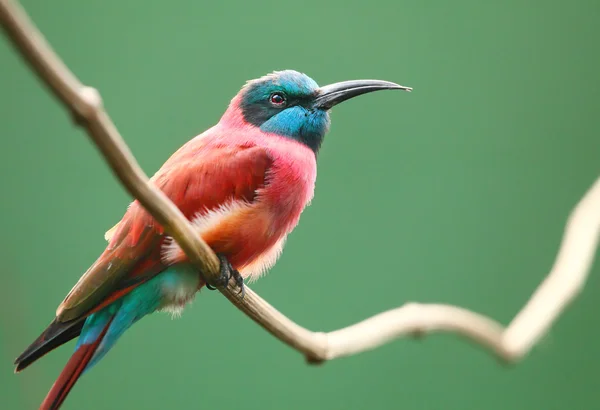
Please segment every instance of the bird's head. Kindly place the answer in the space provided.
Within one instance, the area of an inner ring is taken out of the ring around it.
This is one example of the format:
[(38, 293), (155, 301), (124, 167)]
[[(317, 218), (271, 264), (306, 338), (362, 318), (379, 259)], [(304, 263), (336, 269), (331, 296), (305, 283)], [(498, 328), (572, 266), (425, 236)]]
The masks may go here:
[(344, 101), (359, 95), (379, 90), (392, 89), (411, 91), (413, 89), (390, 82), (375, 80), (365, 80), (345, 81), (321, 87), (312, 79), (304, 74), (291, 70), (285, 70), (272, 73), (258, 79), (249, 81), (234, 100), (235, 106), (229, 108), (241, 113), (244, 122), (260, 128), (264, 132), (273, 133), (296, 140), (308, 146), (316, 153), (330, 124), (329, 111), (332, 107)]

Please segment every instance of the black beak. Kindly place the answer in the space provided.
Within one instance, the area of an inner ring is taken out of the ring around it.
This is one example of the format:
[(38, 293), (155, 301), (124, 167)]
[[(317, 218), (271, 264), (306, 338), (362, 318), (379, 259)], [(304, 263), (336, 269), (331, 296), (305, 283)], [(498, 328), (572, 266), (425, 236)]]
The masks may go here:
[(351, 98), (370, 92), (382, 90), (397, 90), (412, 91), (412, 88), (399, 85), (391, 82), (376, 80), (352, 80), (331, 84), (320, 88), (319, 93), (315, 101), (315, 108), (327, 110), (340, 103)]

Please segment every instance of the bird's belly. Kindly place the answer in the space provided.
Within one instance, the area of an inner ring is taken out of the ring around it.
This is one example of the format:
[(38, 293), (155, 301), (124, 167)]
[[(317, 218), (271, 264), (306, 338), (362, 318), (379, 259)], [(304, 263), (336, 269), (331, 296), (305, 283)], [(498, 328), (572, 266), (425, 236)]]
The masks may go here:
[[(283, 247), (287, 234), (291, 228), (285, 217), (273, 212), (263, 203), (232, 202), (212, 211), (206, 212), (192, 219), (192, 223), (205, 242), (209, 245), (214, 252), (224, 255), (235, 269), (239, 270), (243, 277), (251, 280), (257, 278), (275, 263)], [(175, 241), (169, 241), (163, 249), (163, 260), (168, 264), (181, 263), (188, 259)]]

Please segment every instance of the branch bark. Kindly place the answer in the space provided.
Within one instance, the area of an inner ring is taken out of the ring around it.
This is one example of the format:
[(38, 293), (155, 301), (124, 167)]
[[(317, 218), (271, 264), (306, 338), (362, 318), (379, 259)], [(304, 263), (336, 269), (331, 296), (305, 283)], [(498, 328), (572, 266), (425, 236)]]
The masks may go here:
[[(290, 320), (246, 286), (246, 295), (242, 300), (233, 280), (225, 287), (218, 287), (219, 291), (239, 309), (274, 336), (303, 354), (310, 363), (317, 363), (370, 350), (403, 336), (417, 336), (436, 331), (454, 332), (486, 348), (499, 358), (511, 362), (522, 358), (548, 330), (552, 324), (583, 288), (594, 259), (600, 231), (600, 177), (575, 207), (567, 223), (560, 250), (552, 269), (525, 306), (506, 328), (486, 316), (455, 306), (447, 305), (410, 303), (396, 309), (390, 310), (348, 327), (327, 333), (309, 331)], [(189, 222), (172, 202), (158, 189), (150, 183), (104, 109), (100, 95), (95, 89), (82, 84), (54, 52), (17, 2), (12, 0), (0, 0), (0, 23), (17, 50), (41, 79), (87, 131), (115, 174), (126, 188), (152, 215), (180, 245), (191, 261), (211, 283), (218, 279), (219, 267), (218, 258), (200, 237), (196, 236)]]

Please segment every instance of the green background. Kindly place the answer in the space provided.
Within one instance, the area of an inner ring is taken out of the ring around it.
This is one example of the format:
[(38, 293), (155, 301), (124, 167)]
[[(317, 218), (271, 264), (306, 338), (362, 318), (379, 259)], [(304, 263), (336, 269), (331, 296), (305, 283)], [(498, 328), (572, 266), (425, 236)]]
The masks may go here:
[[(108, 111), (146, 172), (151, 174), (184, 142), (215, 123), (243, 82), (274, 70), (291, 68), (305, 72), (321, 84), (356, 78), (380, 78), (415, 87), (414, 93), (374, 93), (335, 107), (331, 128), (320, 155), (316, 195), (271, 274), (252, 287), (293, 320), (313, 330), (333, 330), (408, 301), (456, 303), (508, 322), (551, 267), (569, 210), (599, 174), (600, 4), (596, 1), (334, 1), (258, 2), (26, 0), (22, 3), (56, 50), (81, 80), (100, 89)], [(528, 409), (600, 409), (598, 300), (600, 296), (600, 266), (596, 265), (584, 293), (524, 362), (505, 368), (486, 352), (452, 335), (434, 335), (422, 341), (401, 340), (372, 351), (315, 367), (250, 321), (217, 293), (203, 292), (178, 321), (157, 313), (134, 326), (101, 363), (81, 379), (66, 402), (64, 409)], [(3, 409), (32, 409), (38, 406), (72, 351), (72, 344), (49, 355), (21, 375), (12, 375), (12, 361), (50, 322), (57, 304), (104, 247), (103, 233), (119, 220), (131, 198), (115, 179), (84, 132), (78, 129), (2, 37), (0, 41), (0, 190), (1, 194), (0, 405)]]

